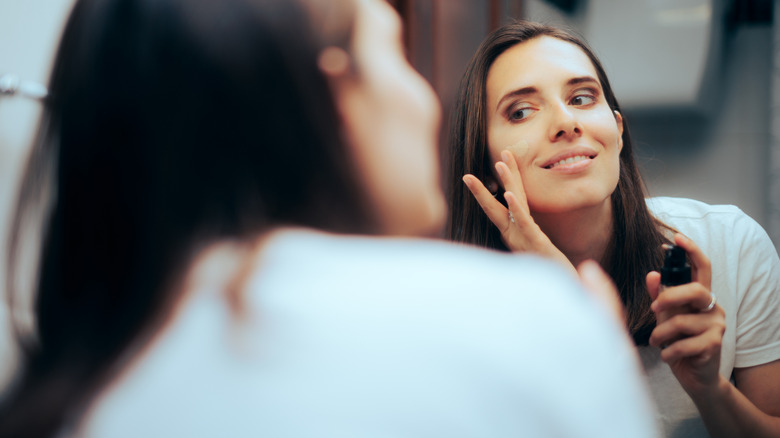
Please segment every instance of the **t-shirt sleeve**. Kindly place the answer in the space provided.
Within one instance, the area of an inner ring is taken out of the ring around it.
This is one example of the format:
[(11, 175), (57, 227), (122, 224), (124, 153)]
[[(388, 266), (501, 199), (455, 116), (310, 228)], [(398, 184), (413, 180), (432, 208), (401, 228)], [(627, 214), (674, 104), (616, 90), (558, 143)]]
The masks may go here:
[(738, 298), (735, 367), (748, 367), (763, 364), (780, 359), (780, 260), (772, 241), (762, 227), (747, 215), (742, 214), (735, 222), (733, 238), (740, 239), (739, 259), (737, 276)]

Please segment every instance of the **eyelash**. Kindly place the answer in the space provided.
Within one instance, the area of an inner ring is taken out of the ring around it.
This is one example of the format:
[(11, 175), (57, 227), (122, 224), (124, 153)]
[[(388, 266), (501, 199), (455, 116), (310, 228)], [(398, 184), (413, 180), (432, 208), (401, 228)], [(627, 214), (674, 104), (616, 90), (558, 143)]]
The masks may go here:
[(529, 111), (533, 109), (533, 108), (526, 106), (522, 106), (524, 107), (511, 107), (508, 112), (507, 116), (510, 121), (517, 122), (521, 121), (527, 118), (528, 117), (527, 115), (523, 117), (519, 118), (514, 117), (516, 114), (522, 111)]
[(596, 103), (598, 99), (598, 94), (596, 90), (592, 89), (583, 89), (581, 90), (577, 90), (576, 94), (570, 99), (570, 105), (575, 99), (585, 97), (591, 99), (591, 102), (583, 104), (577, 106), (587, 106)]
[[(573, 104), (574, 99), (585, 98), (590, 99), (590, 102), (589, 102), (574, 106), (589, 106), (595, 104), (598, 100), (598, 93), (595, 89), (587, 89), (577, 90), (576, 94), (569, 100), (569, 104)], [(510, 106), (507, 112), (507, 119), (512, 122), (520, 122), (526, 119), (528, 115), (518, 118), (514, 116), (523, 111), (531, 111), (535, 108), (528, 106), (517, 107), (515, 106)]]

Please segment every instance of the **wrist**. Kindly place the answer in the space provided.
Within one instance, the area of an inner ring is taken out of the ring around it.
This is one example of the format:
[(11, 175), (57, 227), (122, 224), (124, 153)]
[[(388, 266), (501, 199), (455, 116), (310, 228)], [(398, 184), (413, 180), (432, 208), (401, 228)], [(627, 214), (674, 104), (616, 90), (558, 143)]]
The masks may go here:
[(698, 406), (700, 411), (712, 409), (720, 404), (729, 397), (730, 392), (734, 389), (733, 385), (726, 379), (723, 376), (719, 375), (715, 383), (701, 387), (698, 391), (689, 393), (694, 402)]

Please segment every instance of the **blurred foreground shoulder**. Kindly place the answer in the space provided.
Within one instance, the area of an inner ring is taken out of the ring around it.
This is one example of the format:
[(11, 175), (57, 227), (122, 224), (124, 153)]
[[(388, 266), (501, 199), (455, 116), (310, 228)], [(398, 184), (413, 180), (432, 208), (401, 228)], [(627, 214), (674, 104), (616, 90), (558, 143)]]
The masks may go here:
[(562, 268), (538, 258), (498, 253), (432, 240), (339, 236), (298, 230), (278, 235), (268, 242), (245, 289), (247, 309), (244, 322), (231, 321), (228, 312), (220, 310), (219, 293), (196, 292), (152, 350), (103, 401), (88, 421), (90, 436), (209, 436), (209, 430), (232, 436), (337, 436), (656, 437), (651, 408), (633, 350), (622, 328)]
[[(460, 362), (452, 367), (475, 372), (466, 379), (480, 381), (478, 394), (469, 394), (488, 406), (503, 397), (502, 410), (512, 408), (511, 425), (496, 430), (509, 431), (525, 430), (526, 436), (658, 437), (648, 392), (635, 352), (624, 331), (567, 270), (552, 262), (535, 256), (504, 253), (448, 242), (413, 239), (357, 239), (355, 244), (367, 246), (360, 261), (357, 275), (365, 281), (382, 277), (370, 290), (381, 300), (382, 289), (392, 289), (393, 298), (402, 300), (425, 314), (418, 327), (407, 315), (408, 327), (415, 327), (419, 334), (441, 336), (439, 346), (452, 345)], [(501, 417), (495, 417), (490, 422), (501, 424)]]

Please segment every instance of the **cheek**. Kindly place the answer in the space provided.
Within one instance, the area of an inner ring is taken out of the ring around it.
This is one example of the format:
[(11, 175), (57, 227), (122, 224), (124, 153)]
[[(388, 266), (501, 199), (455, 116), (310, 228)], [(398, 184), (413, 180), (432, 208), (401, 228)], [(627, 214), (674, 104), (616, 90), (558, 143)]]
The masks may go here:
[(594, 113), (592, 118), (586, 122), (586, 127), (588, 127), (596, 140), (608, 149), (614, 148), (620, 150), (620, 145), (621, 135), (616, 123), (614, 116), (609, 112), (603, 112), (601, 113)]
[(550, 199), (546, 190), (549, 186), (549, 181), (545, 180), (544, 175), (540, 175), (538, 171), (528, 166), (520, 166), (520, 172), (523, 183), (523, 188), (528, 201), (531, 206), (538, 200)]
[[(519, 135), (513, 132), (502, 132), (496, 133), (494, 132), (489, 134), (489, 148), (488, 146), (489, 157), (493, 165), (501, 160), (501, 153), (505, 150), (509, 151), (515, 159), (518, 165), (521, 170), (530, 164), (531, 148), (527, 140), (525, 135)], [(490, 169), (495, 173), (495, 168)]]
[(529, 145), (527, 141), (523, 139), (521, 139), (507, 147), (506, 150), (513, 154), (515, 158), (518, 162), (522, 161), (527, 154), (529, 149)]

